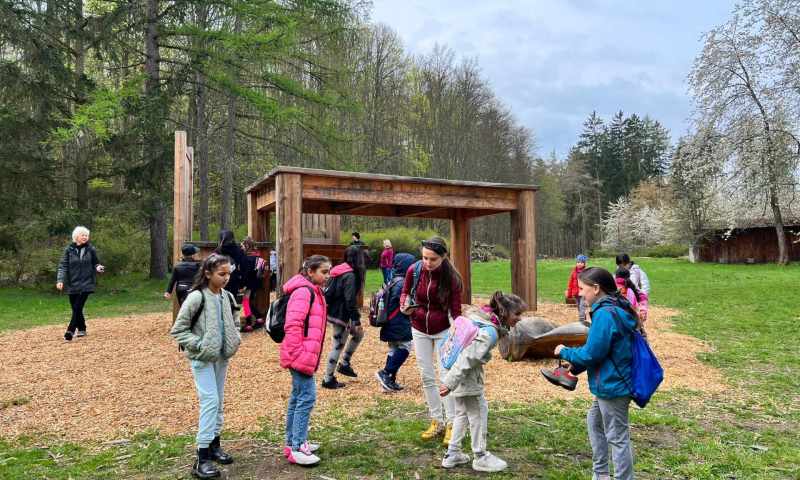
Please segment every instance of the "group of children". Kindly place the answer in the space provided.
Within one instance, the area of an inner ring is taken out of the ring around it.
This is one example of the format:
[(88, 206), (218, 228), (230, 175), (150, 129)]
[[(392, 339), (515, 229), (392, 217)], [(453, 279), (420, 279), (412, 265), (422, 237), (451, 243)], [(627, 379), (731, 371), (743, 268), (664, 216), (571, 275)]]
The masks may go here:
[[(418, 262), (412, 254), (391, 252), (391, 270), (383, 275), (388, 320), (380, 329), (380, 339), (389, 345), (386, 363), (375, 375), (385, 392), (400, 391), (396, 375), (414, 347), (431, 424), (420, 436), (427, 440), (439, 438), (448, 447), (440, 465), (447, 469), (470, 462), (475, 471), (496, 472), (504, 470), (508, 464), (487, 450), (488, 405), (484, 390), (484, 368), (500, 338), (516, 325), (527, 306), (517, 295), (495, 292), (487, 306), (461, 309), (462, 279), (449, 260), (446, 242), (437, 236), (422, 243)], [(320, 369), (328, 323), (332, 325), (333, 348), (327, 357), (322, 384), (323, 388), (343, 388), (333, 372), (356, 377), (351, 358), (364, 334), (356, 298), (363, 289), (364, 259), (361, 245), (352, 245), (345, 250), (344, 261), (334, 268), (329, 258), (317, 254), (305, 259), (299, 272), (284, 283), (281, 294), (288, 295), (284, 326), (285, 336), (280, 345), (280, 365), (290, 372), (292, 385), (286, 413), (284, 457), (291, 463), (306, 466), (318, 463), (320, 446), (308, 439), (310, 415), (317, 398), (315, 373)], [(571, 292), (585, 311), (580, 320), (592, 319), (587, 345), (580, 348), (557, 347), (555, 354), (567, 362), (573, 375), (588, 370), (590, 389), (596, 398), (587, 416), (596, 478), (608, 478), (608, 445), (612, 446), (616, 478), (632, 478), (632, 457), (627, 416), (630, 393), (623, 385), (630, 374), (630, 343), (624, 333), (646, 319), (648, 281), (640, 267), (634, 277), (634, 265), (626, 255), (620, 255), (618, 276), (639, 305), (637, 309), (606, 270), (586, 267), (588, 258), (579, 255), (567, 297)], [(191, 472), (198, 478), (216, 478), (221, 474), (214, 463), (225, 464), (234, 460), (219, 445), (227, 364), (241, 343), (235, 297), (224, 292), (232, 277), (232, 257), (215, 253), (203, 261), (171, 331), (190, 361), (201, 409), (197, 438), (198, 453)], [(463, 452), (461, 444), (469, 428), (473, 458)], [(612, 373), (609, 360), (622, 366)], [(622, 318), (622, 325), (613, 322), (614, 314)]]

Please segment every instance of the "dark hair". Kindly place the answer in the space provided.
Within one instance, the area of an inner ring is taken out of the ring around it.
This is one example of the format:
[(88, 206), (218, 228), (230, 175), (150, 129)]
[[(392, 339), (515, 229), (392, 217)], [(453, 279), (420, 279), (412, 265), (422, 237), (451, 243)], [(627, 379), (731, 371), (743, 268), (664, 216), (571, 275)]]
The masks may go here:
[(633, 316), (637, 317), (630, 304), (620, 293), (617, 288), (615, 280), (611, 273), (602, 268), (596, 267), (591, 267), (586, 269), (578, 275), (578, 280), (587, 285), (594, 286), (598, 286), (602, 292), (611, 297), (619, 307), (624, 309)]
[(235, 244), (235, 240), (233, 231), (225, 229), (221, 229), (219, 233), (219, 237), (218, 250), (225, 245), (231, 244)]
[(192, 290), (202, 290), (208, 286), (208, 279), (206, 275), (207, 271), (212, 273), (215, 271), (222, 265), (227, 264), (232, 264), (232, 261), (230, 257), (217, 253), (213, 253), (204, 259), (196, 275), (192, 286)]
[(624, 268), (620, 267), (615, 271), (615, 277), (625, 280), (625, 286), (633, 291), (637, 301), (641, 301), (640, 291), (630, 279), (630, 271)]
[(308, 279), (308, 270), (316, 271), (319, 268), (326, 263), (331, 263), (329, 257), (322, 255), (313, 255), (306, 258), (303, 262), (300, 269), (299, 273)]
[(616, 265), (631, 264), (633, 264), (630, 257), (627, 253), (617, 254), (615, 261), (616, 259)]
[(360, 233), (356, 231), (354, 232), (352, 232), (351, 236), (355, 237), (356, 239), (360, 239)]
[(460, 274), (452, 264), (447, 256), (448, 251), (445, 240), (440, 237), (433, 237), (422, 242), (422, 247), (430, 250), (439, 255), (444, 257), (441, 266), (441, 278), (438, 287), (437, 297), (442, 304), (447, 305), (451, 299), (454, 283), (457, 285), (459, 290), (463, 288), (463, 282)]
[(364, 253), (359, 245), (351, 245), (345, 249), (343, 256), (343, 261), (349, 265), (353, 269), (356, 281), (357, 295), (361, 290), (362, 284), (366, 274), (366, 267)]
[(492, 310), (504, 325), (505, 325), (510, 315), (522, 312), (527, 309), (527, 303), (515, 294), (505, 294), (501, 291), (497, 290), (493, 295), (489, 305)]
[(251, 237), (247, 236), (243, 239), (242, 243), (242, 247), (245, 252), (249, 252), (255, 248), (255, 243)]

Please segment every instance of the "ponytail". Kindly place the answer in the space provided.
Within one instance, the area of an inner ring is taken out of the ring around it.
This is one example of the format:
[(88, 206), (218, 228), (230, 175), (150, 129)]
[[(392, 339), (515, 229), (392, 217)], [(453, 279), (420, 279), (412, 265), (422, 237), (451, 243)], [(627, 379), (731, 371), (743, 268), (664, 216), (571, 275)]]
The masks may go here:
[(522, 312), (527, 309), (527, 304), (518, 296), (514, 294), (505, 294), (501, 291), (497, 290), (493, 295), (489, 305), (494, 314), (498, 317), (503, 324), (506, 325), (508, 318), (512, 315)]

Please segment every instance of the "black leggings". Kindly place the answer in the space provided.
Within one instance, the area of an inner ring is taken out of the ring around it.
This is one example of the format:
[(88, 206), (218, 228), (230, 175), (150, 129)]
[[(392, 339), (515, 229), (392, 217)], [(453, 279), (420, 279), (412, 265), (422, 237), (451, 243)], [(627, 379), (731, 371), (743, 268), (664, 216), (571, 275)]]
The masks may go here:
[(83, 309), (87, 299), (91, 292), (85, 292), (87, 293), (69, 294), (69, 296), (72, 312), (72, 316), (67, 331), (73, 333), (77, 330), (84, 331), (86, 330), (85, 318), (83, 313)]

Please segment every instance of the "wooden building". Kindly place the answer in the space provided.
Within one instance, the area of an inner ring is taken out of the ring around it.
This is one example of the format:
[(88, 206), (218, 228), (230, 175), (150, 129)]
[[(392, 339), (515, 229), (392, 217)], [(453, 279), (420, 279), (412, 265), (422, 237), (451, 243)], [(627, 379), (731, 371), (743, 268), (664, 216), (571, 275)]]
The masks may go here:
[[(701, 241), (697, 249), (699, 261), (721, 263), (767, 263), (778, 262), (778, 245), (776, 232), (774, 226), (763, 225), (744, 228), (717, 230)], [(785, 225), (786, 240), (789, 251), (789, 261), (800, 261), (800, 243), (793, 243), (800, 240), (800, 224)]]

